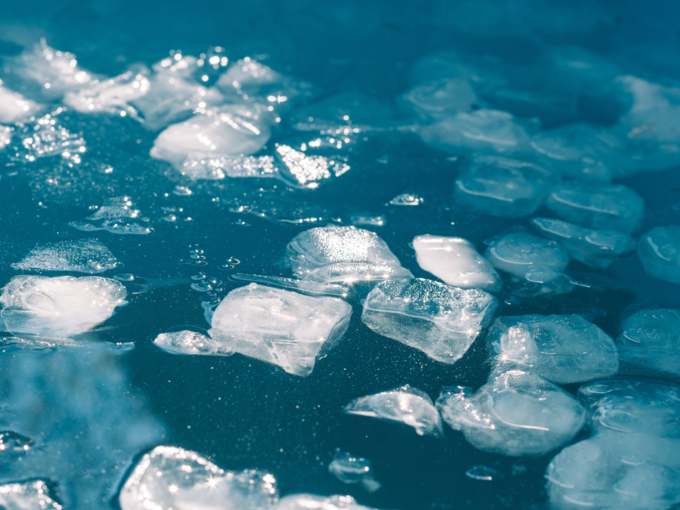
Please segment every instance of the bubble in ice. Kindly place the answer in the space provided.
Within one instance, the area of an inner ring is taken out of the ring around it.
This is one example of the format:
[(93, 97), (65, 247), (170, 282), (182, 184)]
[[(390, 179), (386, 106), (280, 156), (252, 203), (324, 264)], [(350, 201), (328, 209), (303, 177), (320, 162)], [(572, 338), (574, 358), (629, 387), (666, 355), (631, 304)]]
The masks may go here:
[(680, 226), (676, 225), (656, 227), (647, 232), (639, 239), (637, 252), (644, 269), (650, 276), (674, 283), (680, 283)]
[(60, 107), (55, 110), (39, 118), (32, 118), (25, 122), (19, 122), (16, 127), (16, 137), (20, 139), (19, 143), (14, 149), (14, 157), (19, 160), (32, 162), (39, 158), (55, 156), (59, 156), (73, 163), (81, 163), (81, 155), (87, 149), (85, 140), (80, 133), (72, 133), (61, 124), (61, 116), (67, 111), (65, 107)]
[(187, 510), (191, 508), (245, 508), (255, 510), (265, 510), (278, 500), (278, 492), (274, 475), (259, 470), (225, 471), (195, 452), (172, 446), (158, 446), (150, 452), (144, 455), (134, 468), (125, 482), (118, 497), (121, 510)]
[(9, 483), (0, 485), (0, 506), (7, 509), (26, 510), (38, 509), (43, 510), (62, 510), (62, 506), (56, 499), (46, 482), (42, 480), (31, 480), (25, 482)]
[(478, 465), (472, 467), (465, 472), (465, 474), (468, 478), (479, 481), (501, 481), (505, 478), (504, 475), (497, 470), (482, 465)]
[(488, 351), (494, 356), (499, 370), (519, 369), (532, 373), (559, 384), (582, 382), (598, 378), (613, 376), (617, 373), (619, 364), (617, 352), (614, 342), (604, 331), (577, 315), (526, 315), (511, 317), (499, 317), (492, 325), (487, 336)]
[(491, 320), (497, 306), (496, 299), (484, 291), (477, 289), (461, 289), (430, 280), (420, 279), (400, 279), (400, 280), (380, 282), (373, 288), (364, 301), (362, 320), (368, 327), (377, 333), (422, 351), (431, 358), (443, 363), (453, 364), (464, 355), (487, 323)]
[(521, 217), (531, 215), (542, 203), (552, 189), (559, 181), (555, 175), (542, 167), (526, 161), (492, 156), (476, 157), (471, 166), (461, 173), (455, 181), (454, 195), (457, 203), (469, 210), (479, 213), (502, 217)]
[(564, 220), (594, 229), (611, 230), (618, 230), (629, 234), (638, 227), (641, 220), (644, 208), (643, 199), (631, 189), (623, 185), (599, 184), (574, 181), (565, 181), (549, 195), (546, 205), (551, 211)]
[(39, 245), (28, 254), (21, 262), (12, 264), (13, 269), (22, 270), (65, 271), (71, 271), (85, 273), (101, 273), (118, 267), (119, 263), (109, 249), (96, 239), (82, 239), (73, 241), (63, 241), (55, 243)]
[(329, 464), (328, 471), (345, 484), (361, 484), (364, 489), (369, 492), (374, 492), (380, 489), (381, 485), (374, 477), (373, 475), (371, 462), (367, 459), (355, 456), (347, 452), (343, 452), (337, 448), (333, 461)]
[(287, 257), (295, 276), (302, 279), (329, 283), (361, 281), (372, 281), (396, 278), (408, 278), (412, 276), (408, 270), (404, 269), (384, 241), (373, 232), (353, 227), (341, 227), (331, 225), (307, 230), (297, 235), (287, 246)]
[(32, 101), (24, 98), (21, 94), (12, 91), (1, 85), (0, 86), (0, 123), (11, 124), (31, 116), (37, 113), (38, 105)]
[(564, 247), (571, 258), (596, 269), (605, 269), (615, 260), (630, 254), (634, 251), (637, 243), (635, 239), (628, 235), (616, 230), (593, 230), (560, 220), (545, 218), (534, 218), (531, 223), (546, 237), (558, 242)]
[(1, 314), (7, 330), (14, 334), (26, 334), (51, 337), (67, 338), (87, 332), (94, 328), (111, 317), (117, 307), (125, 304), (126, 291), (124, 286), (116, 280), (99, 277), (70, 277), (16, 276), (1, 290), (0, 303), (4, 306)]
[(499, 235), (490, 242), (485, 253), (485, 257), (495, 268), (525, 279), (528, 273), (532, 270), (539, 268), (559, 273), (565, 269), (570, 261), (565, 249), (554, 241), (540, 238), (524, 230), (516, 230)]
[(375, 510), (359, 504), (350, 496), (340, 496), (338, 495), (326, 497), (308, 494), (296, 494), (287, 496), (281, 499), (278, 504), (273, 507), (273, 510), (306, 510), (310, 509), (329, 510)]
[(331, 349), (344, 334), (348, 326), (352, 307), (342, 300), (331, 297), (312, 297), (285, 290), (252, 284), (233, 290), (222, 301), (212, 315), (210, 335), (220, 346), (221, 350), (235, 352), (277, 365), (289, 373), (300, 376), (311, 375), (318, 354)]
[(460, 78), (443, 78), (414, 87), (402, 96), (403, 101), (418, 114), (426, 119), (440, 119), (461, 112), (467, 112), (471, 110), (478, 100), (468, 81)]
[(621, 333), (617, 339), (617, 345), (621, 362), (656, 371), (661, 371), (680, 375), (680, 310), (661, 308), (640, 310), (626, 319), (621, 326)]
[(555, 385), (534, 374), (518, 370), (492, 374), (488, 382), (475, 392), (465, 387), (451, 387), (444, 390), (436, 403), (444, 421), (456, 430), (461, 430), (469, 443), (482, 450), (509, 456), (542, 455), (567, 443), (580, 431), (586, 421), (586, 412), (582, 405), (571, 395)]
[(208, 336), (197, 331), (185, 330), (180, 331), (169, 332), (158, 335), (153, 342), (157, 347), (165, 351), (173, 354), (188, 355), (216, 355), (227, 356), (234, 353), (229, 350), (224, 350), (224, 346), (213, 340)]
[(130, 70), (118, 76), (108, 79), (94, 80), (86, 86), (75, 92), (68, 92), (64, 98), (64, 104), (80, 112), (87, 113), (119, 113), (123, 115), (129, 114), (133, 117), (137, 117), (137, 111), (127, 103), (142, 97), (148, 93), (150, 85), (147, 75), (149, 71), (145, 68)]
[(413, 427), (418, 435), (430, 435), (436, 437), (443, 437), (443, 428), (441, 418), (430, 397), (422, 391), (409, 385), (406, 385), (392, 390), (358, 398), (352, 401), (344, 408), (344, 412), (348, 414), (371, 417), (386, 421), (398, 422)]

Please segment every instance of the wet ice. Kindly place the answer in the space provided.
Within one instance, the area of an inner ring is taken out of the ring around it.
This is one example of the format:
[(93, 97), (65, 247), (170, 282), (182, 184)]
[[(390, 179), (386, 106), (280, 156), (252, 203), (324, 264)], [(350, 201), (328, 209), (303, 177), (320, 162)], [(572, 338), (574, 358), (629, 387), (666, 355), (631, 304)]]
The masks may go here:
[(359, 504), (350, 496), (334, 496), (326, 497), (307, 494), (296, 494), (282, 498), (277, 505), (274, 506), (272, 510), (374, 510), (368, 507)]
[(640, 239), (638, 243), (638, 255), (642, 262), (644, 269), (650, 276), (674, 283), (680, 283), (680, 226), (674, 225), (656, 227), (645, 233)]
[(137, 112), (129, 103), (142, 97), (148, 93), (150, 87), (146, 67), (136, 70), (131, 70), (113, 78), (97, 80), (77, 92), (69, 92), (64, 99), (64, 103), (76, 110), (85, 113), (118, 113), (124, 116), (128, 114), (137, 118)]
[(490, 241), (485, 256), (495, 268), (522, 278), (526, 277), (529, 272), (536, 269), (547, 270), (559, 273), (568, 266), (569, 258), (566, 251), (556, 242), (540, 238), (524, 230), (518, 230), (501, 234)]
[(336, 450), (334, 458), (329, 465), (329, 472), (344, 483), (351, 484), (361, 484), (366, 491), (370, 492), (374, 492), (381, 488), (381, 484), (373, 477), (371, 462), (364, 458), (355, 456), (347, 452)]
[(39, 245), (34, 249), (20, 262), (12, 264), (13, 268), (19, 270), (67, 271), (86, 273), (100, 273), (113, 269), (119, 265), (118, 261), (108, 248), (96, 239), (83, 239), (72, 241), (64, 241), (43, 245)]
[(195, 331), (185, 330), (180, 331), (163, 333), (157, 336), (153, 342), (157, 347), (165, 351), (173, 354), (192, 355), (221, 355), (226, 356), (234, 353), (228, 348), (222, 345), (206, 335)]
[(626, 363), (647, 369), (657, 370), (680, 375), (680, 311), (673, 309), (659, 308), (655, 309), (642, 309), (629, 317), (621, 324), (621, 333), (617, 339), (617, 345), (621, 362)]
[(3, 508), (21, 510), (62, 510), (62, 505), (58, 503), (52, 494), (47, 484), (41, 480), (33, 480), (24, 482), (11, 483), (0, 485), (0, 504)]

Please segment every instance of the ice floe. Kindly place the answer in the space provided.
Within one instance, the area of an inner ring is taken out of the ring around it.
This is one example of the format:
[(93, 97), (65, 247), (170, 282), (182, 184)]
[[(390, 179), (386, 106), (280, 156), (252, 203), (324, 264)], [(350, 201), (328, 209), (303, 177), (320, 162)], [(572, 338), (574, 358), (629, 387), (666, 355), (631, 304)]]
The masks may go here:
[(355, 456), (347, 452), (336, 450), (334, 457), (328, 468), (330, 473), (344, 483), (351, 484), (360, 484), (367, 492), (374, 492), (380, 489), (381, 485), (373, 476), (371, 462), (364, 458)]
[(524, 230), (518, 230), (501, 234), (490, 241), (484, 255), (495, 268), (525, 279), (529, 273), (538, 269), (559, 273), (567, 267), (569, 260), (566, 250), (556, 242), (538, 237)]
[(107, 247), (96, 239), (82, 239), (73, 241), (63, 241), (49, 244), (39, 245), (28, 254), (22, 261), (12, 264), (13, 268), (19, 270), (68, 271), (87, 273), (101, 273), (115, 268), (120, 265), (117, 260)]
[(0, 486), (0, 505), (4, 508), (16, 510), (62, 510), (62, 505), (58, 503), (56, 499), (45, 482), (41, 480), (29, 480), (31, 481), (4, 484)]
[(654, 227), (639, 238), (637, 253), (642, 262), (644, 269), (650, 276), (674, 283), (680, 283), (680, 226), (676, 225)]
[(626, 319), (621, 326), (621, 333), (617, 339), (620, 359), (622, 363), (628, 363), (639, 367), (671, 373), (680, 375), (680, 310), (661, 308), (640, 310)]

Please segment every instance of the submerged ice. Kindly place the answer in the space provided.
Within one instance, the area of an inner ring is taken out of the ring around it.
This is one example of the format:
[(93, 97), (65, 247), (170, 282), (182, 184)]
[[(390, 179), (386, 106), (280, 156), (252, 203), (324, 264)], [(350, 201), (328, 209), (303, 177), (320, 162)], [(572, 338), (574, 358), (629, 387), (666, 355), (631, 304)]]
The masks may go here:
[(680, 375), (680, 310), (672, 309), (659, 308), (655, 309), (642, 309), (629, 317), (621, 324), (621, 333), (617, 339), (617, 345), (621, 362), (629, 364), (649, 370), (657, 370)]
[(485, 253), (485, 257), (495, 268), (525, 279), (529, 273), (536, 270), (550, 271), (558, 273), (565, 269), (569, 262), (569, 258), (565, 249), (556, 242), (540, 238), (524, 230), (519, 230), (502, 234), (491, 240)]
[(189, 330), (163, 333), (157, 336), (153, 342), (157, 347), (165, 351), (173, 354), (190, 355), (222, 355), (226, 356), (234, 353), (228, 347), (221, 344), (208, 336), (198, 332)]
[(371, 463), (369, 460), (355, 456), (347, 452), (336, 450), (334, 458), (329, 465), (329, 472), (344, 483), (351, 484), (361, 484), (366, 491), (370, 492), (374, 492), (380, 489), (381, 485), (373, 476)]
[(114, 268), (119, 265), (117, 260), (107, 247), (95, 239), (83, 239), (74, 241), (65, 241), (44, 245), (40, 245), (33, 250), (20, 262), (11, 265), (18, 270), (67, 271), (86, 273), (100, 273)]
[(638, 255), (642, 262), (644, 269), (650, 276), (674, 283), (680, 283), (680, 226), (676, 225), (656, 227), (645, 233), (640, 239), (638, 245)]

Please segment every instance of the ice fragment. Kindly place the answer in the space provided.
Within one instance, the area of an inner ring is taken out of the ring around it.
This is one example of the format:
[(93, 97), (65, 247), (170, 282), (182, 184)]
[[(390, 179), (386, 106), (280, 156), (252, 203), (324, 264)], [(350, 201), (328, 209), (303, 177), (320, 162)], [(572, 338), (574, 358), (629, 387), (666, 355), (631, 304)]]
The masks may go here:
[(338, 450), (337, 449), (333, 460), (329, 465), (329, 472), (335, 476), (344, 483), (351, 484), (360, 483), (367, 492), (374, 492), (381, 488), (381, 484), (373, 477), (371, 463), (369, 460), (355, 456), (349, 453)]
[(624, 321), (621, 328), (622, 332), (617, 339), (620, 361), (646, 368), (680, 375), (680, 310), (659, 308), (660, 309), (646, 309), (636, 312)]
[(99, 273), (113, 269), (119, 265), (117, 260), (107, 247), (95, 239), (83, 239), (74, 241), (65, 241), (38, 246), (27, 255), (21, 262), (12, 264), (13, 269), (22, 270), (65, 271), (71, 271), (85, 273)]
[(491, 241), (485, 253), (485, 257), (495, 268), (520, 277), (525, 278), (530, 271), (538, 268), (559, 273), (568, 266), (569, 258), (565, 249), (555, 242), (537, 237), (524, 230), (520, 230), (499, 235)]

